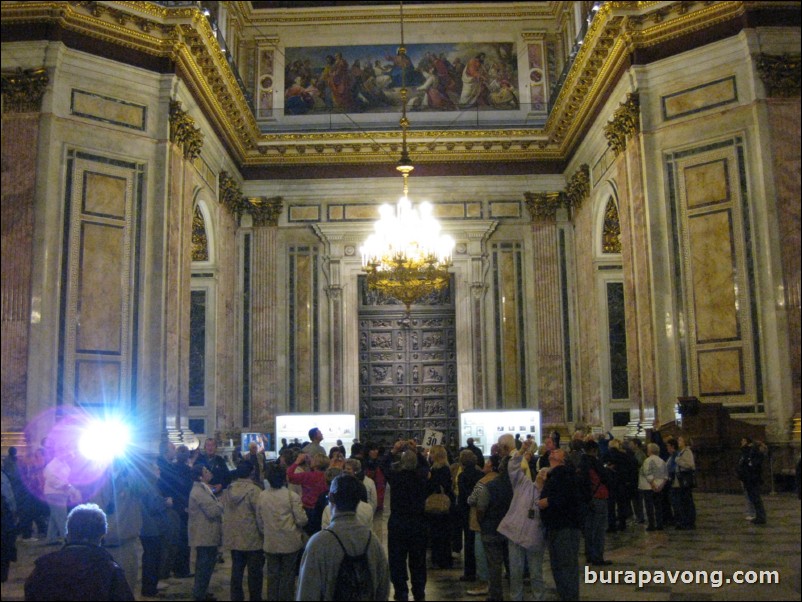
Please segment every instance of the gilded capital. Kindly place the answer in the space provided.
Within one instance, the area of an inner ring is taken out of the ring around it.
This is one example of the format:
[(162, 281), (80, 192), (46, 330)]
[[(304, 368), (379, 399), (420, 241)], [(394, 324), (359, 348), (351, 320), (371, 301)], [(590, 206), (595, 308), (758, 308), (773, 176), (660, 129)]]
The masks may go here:
[(219, 175), (219, 201), (237, 220), (244, 212), (248, 211), (250, 204), (247, 199), (243, 196), (240, 188), (235, 180), (225, 171), (221, 171)]
[(180, 101), (171, 100), (169, 120), (170, 126), (170, 141), (178, 145), (182, 148), (183, 154), (185, 159), (192, 160), (199, 156), (203, 145), (203, 135), (199, 128), (194, 127), (194, 120), (190, 117), (186, 111), (182, 110)]
[(791, 56), (787, 54), (781, 55), (772, 55), (762, 54), (757, 58), (756, 65), (758, 73), (766, 89), (767, 96), (774, 97), (800, 97), (800, 78), (801, 74), (800, 63), (800, 55)]
[(573, 174), (569, 180), (565, 190), (565, 200), (568, 207), (577, 209), (588, 196), (590, 191), (590, 172), (588, 164), (582, 164), (577, 171)]
[(2, 73), (3, 113), (39, 112), (41, 108), (41, 102), (49, 80), (46, 68), (42, 67), (33, 69), (26, 69), (18, 68), (14, 71), (6, 71)]
[(564, 202), (563, 193), (559, 192), (544, 192), (540, 193), (525, 193), (526, 205), (532, 221), (539, 221), (543, 220), (554, 219), (558, 208), (562, 206)]
[(628, 139), (636, 134), (640, 128), (639, 107), (639, 95), (636, 93), (630, 93), (627, 97), (626, 101), (616, 110), (611, 121), (604, 128), (604, 134), (608, 141), (608, 146), (613, 150), (616, 155), (625, 150)]
[(283, 198), (279, 196), (269, 198), (261, 197), (254, 197), (247, 199), (248, 205), (247, 210), (252, 216), (254, 226), (277, 226), (280, 215), (283, 209)]

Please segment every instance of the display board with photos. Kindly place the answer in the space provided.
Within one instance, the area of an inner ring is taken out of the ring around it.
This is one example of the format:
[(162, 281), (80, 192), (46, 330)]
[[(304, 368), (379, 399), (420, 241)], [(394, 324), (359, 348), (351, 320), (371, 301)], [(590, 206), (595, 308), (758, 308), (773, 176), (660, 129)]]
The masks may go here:
[(460, 447), (466, 446), (468, 438), (473, 438), (475, 445), (485, 454), (489, 454), (491, 447), (503, 434), (520, 435), (521, 440), (525, 439), (527, 435), (532, 435), (537, 444), (541, 444), (541, 427), (540, 412), (532, 410), (483, 410), (463, 412), (460, 415)]
[(309, 441), (308, 431), (314, 427), (319, 428), (324, 437), (320, 445), (328, 452), (335, 445), (338, 439), (342, 441), (346, 451), (346, 456), (350, 454), (351, 445), (357, 439), (356, 418), (355, 414), (327, 414), (316, 413), (312, 414), (292, 414), (276, 416), (276, 446), (280, 448), (282, 438), (286, 438), (291, 445), (296, 438), (301, 443)]

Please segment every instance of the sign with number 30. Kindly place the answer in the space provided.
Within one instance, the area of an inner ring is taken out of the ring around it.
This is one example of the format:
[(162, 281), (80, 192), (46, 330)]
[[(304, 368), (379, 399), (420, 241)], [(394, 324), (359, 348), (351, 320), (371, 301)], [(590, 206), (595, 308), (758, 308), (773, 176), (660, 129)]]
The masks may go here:
[(423, 447), (429, 448), (435, 445), (442, 445), (444, 435), (443, 432), (438, 431), (431, 429), (426, 429), (424, 434), (423, 443)]

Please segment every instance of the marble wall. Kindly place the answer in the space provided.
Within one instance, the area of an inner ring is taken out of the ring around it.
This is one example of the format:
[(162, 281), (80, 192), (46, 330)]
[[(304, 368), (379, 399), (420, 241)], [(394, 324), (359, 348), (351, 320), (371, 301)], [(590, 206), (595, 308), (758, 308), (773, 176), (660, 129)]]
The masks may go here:
[(798, 417), (801, 411), (800, 402), (802, 398), (802, 360), (800, 356), (802, 325), (800, 305), (800, 214), (802, 210), (799, 194), (802, 169), (800, 165), (800, 98), (776, 99), (767, 102), (768, 116), (772, 141), (771, 158), (775, 182), (777, 215), (782, 268), (784, 306), (787, 322), (788, 354), (793, 399), (792, 413)]
[(3, 265), (0, 288), (2, 292), (2, 347), (0, 354), (2, 369), (2, 419), (4, 431), (22, 431), (26, 422), (28, 363), (28, 325), (31, 318), (31, 283), (33, 263), (34, 219), (34, 190), (36, 183), (36, 143), (39, 130), (39, 113), (8, 113), (2, 116), (2, 199), (2, 218), (1, 231)]

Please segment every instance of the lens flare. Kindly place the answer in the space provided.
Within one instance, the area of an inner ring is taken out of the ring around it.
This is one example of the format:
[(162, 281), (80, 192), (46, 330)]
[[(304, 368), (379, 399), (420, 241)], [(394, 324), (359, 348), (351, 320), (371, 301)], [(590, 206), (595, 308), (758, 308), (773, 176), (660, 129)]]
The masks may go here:
[(86, 458), (98, 462), (110, 462), (114, 459), (124, 455), (130, 442), (130, 432), (128, 426), (117, 418), (108, 420), (91, 420), (84, 429), (79, 440), (79, 451)]

